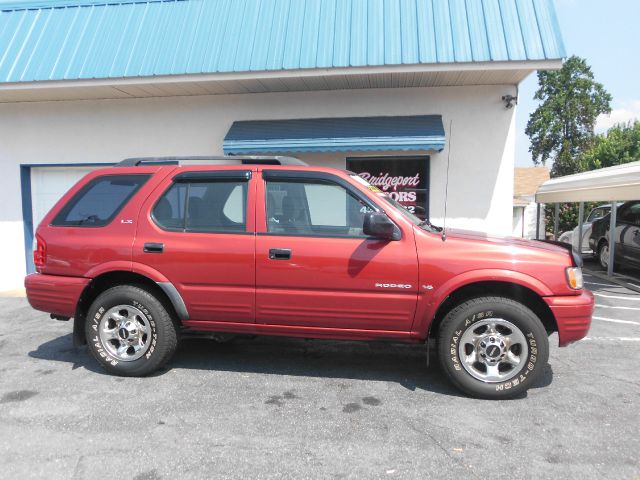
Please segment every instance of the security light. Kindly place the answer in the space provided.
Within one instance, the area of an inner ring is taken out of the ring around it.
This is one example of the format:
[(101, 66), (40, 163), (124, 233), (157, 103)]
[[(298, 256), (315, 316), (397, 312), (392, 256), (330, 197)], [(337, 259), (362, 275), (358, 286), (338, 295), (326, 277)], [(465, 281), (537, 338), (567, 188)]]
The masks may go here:
[(505, 101), (505, 107), (508, 109), (513, 108), (514, 104), (517, 104), (517, 100), (518, 100), (517, 96), (514, 96), (509, 94), (507, 95), (502, 96), (502, 100)]

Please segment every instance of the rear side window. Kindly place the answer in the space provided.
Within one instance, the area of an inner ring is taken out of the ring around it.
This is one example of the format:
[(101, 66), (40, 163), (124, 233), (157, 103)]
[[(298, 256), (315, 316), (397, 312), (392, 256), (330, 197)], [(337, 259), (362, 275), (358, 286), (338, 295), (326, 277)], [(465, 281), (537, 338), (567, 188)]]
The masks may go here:
[(153, 209), (152, 215), (156, 223), (162, 228), (168, 230), (194, 232), (227, 233), (246, 232), (247, 182), (221, 179), (213, 181), (179, 182), (172, 185), (160, 198)]
[(129, 200), (148, 179), (149, 175), (133, 174), (135, 175), (109, 175), (97, 177), (88, 183), (74, 195), (53, 220), (52, 226), (61, 226), (101, 227), (109, 224)]

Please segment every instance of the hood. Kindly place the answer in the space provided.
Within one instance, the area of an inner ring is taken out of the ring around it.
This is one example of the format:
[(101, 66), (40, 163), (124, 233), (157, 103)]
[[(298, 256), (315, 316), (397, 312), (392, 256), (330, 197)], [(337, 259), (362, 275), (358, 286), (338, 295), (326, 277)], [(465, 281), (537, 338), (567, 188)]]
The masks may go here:
[(518, 237), (493, 235), (481, 232), (457, 229), (446, 229), (446, 238), (454, 238), (470, 240), (483, 241), (505, 246), (515, 246), (525, 248), (533, 248), (567, 254), (567, 250), (572, 248), (570, 244), (555, 244), (549, 241), (523, 239)]

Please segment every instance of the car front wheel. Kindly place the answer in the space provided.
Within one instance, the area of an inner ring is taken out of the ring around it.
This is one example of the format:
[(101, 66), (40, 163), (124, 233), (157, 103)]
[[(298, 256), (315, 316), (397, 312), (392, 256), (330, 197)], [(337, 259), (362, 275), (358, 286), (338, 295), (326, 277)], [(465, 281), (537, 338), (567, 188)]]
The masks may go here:
[(441, 365), (453, 384), (464, 392), (474, 397), (490, 399), (503, 399), (512, 398), (526, 392), (541, 374), (548, 361), (549, 349), (547, 332), (538, 317), (529, 308), (518, 302), (504, 297), (482, 297), (468, 300), (456, 307), (447, 314), (439, 328), (438, 348)]

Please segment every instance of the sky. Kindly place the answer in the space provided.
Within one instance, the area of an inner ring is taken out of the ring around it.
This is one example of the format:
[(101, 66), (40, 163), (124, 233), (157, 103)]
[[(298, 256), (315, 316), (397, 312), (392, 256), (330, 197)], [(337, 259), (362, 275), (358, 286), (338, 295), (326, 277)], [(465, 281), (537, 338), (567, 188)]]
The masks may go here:
[[(640, 118), (640, 0), (554, 0), (567, 55), (577, 55), (584, 58), (591, 67), (596, 81), (600, 82), (613, 97), (611, 115), (599, 117), (596, 127), (596, 132), (604, 132), (614, 124)], [(517, 115), (516, 166), (532, 166), (528, 137), (524, 133), (529, 116), (535, 110), (537, 103), (532, 99), (537, 87), (537, 77), (534, 73), (520, 84)]]

